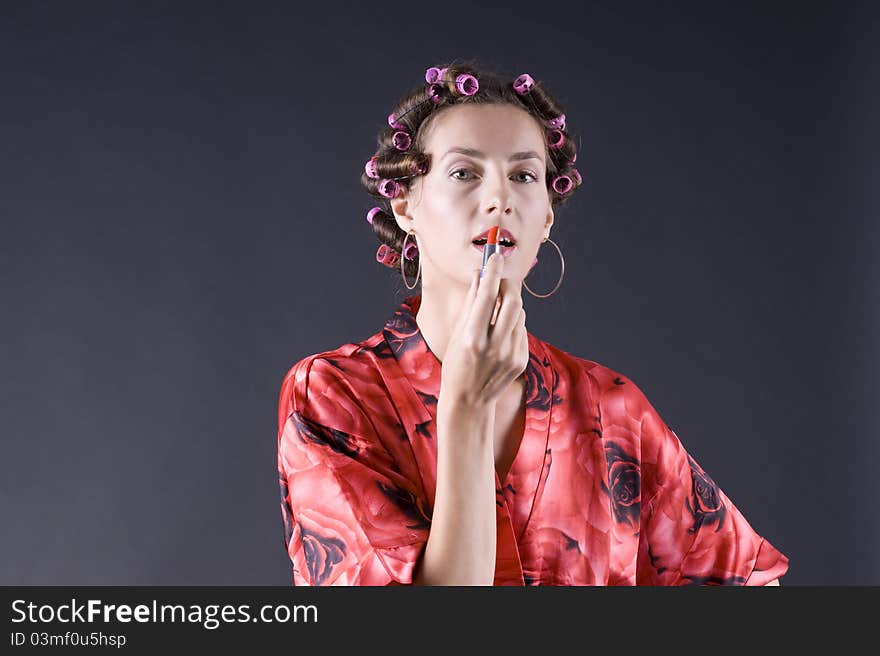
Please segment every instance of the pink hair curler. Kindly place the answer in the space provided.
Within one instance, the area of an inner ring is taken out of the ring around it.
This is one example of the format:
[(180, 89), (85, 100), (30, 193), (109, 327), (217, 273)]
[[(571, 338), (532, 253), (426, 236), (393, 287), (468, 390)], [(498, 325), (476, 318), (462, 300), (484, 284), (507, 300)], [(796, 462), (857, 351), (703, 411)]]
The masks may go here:
[(399, 184), (395, 181), (390, 179), (383, 179), (378, 186), (378, 190), (381, 195), (387, 198), (394, 198), (399, 194), (400, 188)]
[(365, 171), (367, 176), (373, 179), (379, 179), (380, 177), (376, 170), (376, 156), (373, 156), (366, 162), (365, 167)]
[(474, 95), (479, 90), (479, 84), (477, 80), (472, 74), (462, 73), (456, 77), (455, 85), (457, 90), (463, 95), (468, 96)]
[(552, 128), (556, 128), (561, 130), (565, 130), (565, 122), (566, 118), (564, 113), (556, 117), (547, 121), (548, 126)]
[(442, 68), (434, 67), (430, 67), (426, 69), (425, 78), (426, 82), (430, 85), (438, 84), (442, 84), (442, 79), (445, 73), (449, 69), (446, 67)]
[(411, 137), (407, 132), (403, 131), (398, 131), (393, 134), (392, 138), (392, 142), (395, 148), (401, 151), (405, 151), (410, 147), (411, 143)]
[(564, 194), (571, 190), (573, 183), (570, 177), (566, 175), (561, 175), (556, 177), (553, 181), (552, 186), (555, 191), (560, 194)]
[(548, 134), (549, 142), (549, 148), (556, 150), (560, 149), (564, 143), (565, 138), (563, 133), (560, 129), (555, 129)]
[(578, 170), (574, 168), (571, 169), (571, 174), (579, 187), (582, 183), (582, 177)]
[(429, 96), (434, 104), (438, 104), (443, 101), (444, 89), (442, 85), (435, 83), (430, 85), (428, 92)]
[(395, 250), (384, 244), (381, 244), (376, 253), (376, 260), (381, 263), (387, 266), (394, 267), (399, 263), (400, 256)]
[(529, 92), (534, 84), (533, 78), (528, 74), (522, 74), (516, 78), (516, 79), (513, 83), (513, 87), (517, 94), (524, 95)]
[(374, 218), (378, 213), (383, 211), (382, 207), (376, 206), (367, 211), (366, 219), (368, 223), (372, 224)]

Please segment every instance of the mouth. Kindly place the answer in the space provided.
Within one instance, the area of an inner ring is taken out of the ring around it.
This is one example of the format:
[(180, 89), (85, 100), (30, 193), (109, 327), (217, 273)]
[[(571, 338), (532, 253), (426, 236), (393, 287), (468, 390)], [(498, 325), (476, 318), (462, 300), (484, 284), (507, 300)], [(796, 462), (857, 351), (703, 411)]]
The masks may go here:
[(474, 236), (472, 240), (475, 242), (482, 242), (483, 245), (487, 240), (490, 233), (493, 229), (498, 229), (498, 235), (499, 243), (505, 246), (511, 246), (516, 244), (516, 239), (513, 233), (511, 233), (508, 229), (497, 226), (493, 226), (493, 228), (488, 229), (481, 233)]
[[(515, 243), (513, 243), (505, 239), (499, 239), (499, 244), (501, 247), (501, 251), (502, 256), (506, 256), (512, 253), (516, 247)], [(485, 237), (473, 241), (472, 243), (474, 248), (481, 254), (487, 241)]]

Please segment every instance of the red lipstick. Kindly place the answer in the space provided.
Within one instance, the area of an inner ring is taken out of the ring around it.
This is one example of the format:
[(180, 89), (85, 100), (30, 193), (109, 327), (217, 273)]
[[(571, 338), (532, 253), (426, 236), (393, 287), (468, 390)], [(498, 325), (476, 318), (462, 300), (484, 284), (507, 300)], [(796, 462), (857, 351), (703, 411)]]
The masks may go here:
[(486, 243), (483, 249), (483, 258), (480, 273), (480, 279), (484, 276), (485, 270), (489, 257), (494, 253), (501, 253), (501, 247), (499, 243), (499, 234), (500, 226), (495, 225), (489, 230)]

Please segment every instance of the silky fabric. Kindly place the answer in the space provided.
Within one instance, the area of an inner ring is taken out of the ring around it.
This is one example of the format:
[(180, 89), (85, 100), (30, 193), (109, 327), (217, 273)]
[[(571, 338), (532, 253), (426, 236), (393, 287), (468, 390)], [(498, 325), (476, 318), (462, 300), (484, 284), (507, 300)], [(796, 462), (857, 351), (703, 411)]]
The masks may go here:
[[(519, 449), (503, 482), (495, 471), (497, 527), (495, 585), (762, 585), (785, 574), (790, 560), (754, 530), (734, 504), (690, 454), (631, 379), (596, 362), (571, 355), (528, 333), (529, 357), (526, 373), (525, 429)], [(415, 320), (422, 297), (415, 294), (401, 303), (379, 332), (362, 341), (305, 357), (291, 367), (283, 380), (279, 397), (277, 454), (284, 545), (290, 560), (293, 585), (368, 585), (409, 584), (429, 535), (436, 488), (437, 452), (436, 410), (441, 380), (441, 363), (428, 347)]]

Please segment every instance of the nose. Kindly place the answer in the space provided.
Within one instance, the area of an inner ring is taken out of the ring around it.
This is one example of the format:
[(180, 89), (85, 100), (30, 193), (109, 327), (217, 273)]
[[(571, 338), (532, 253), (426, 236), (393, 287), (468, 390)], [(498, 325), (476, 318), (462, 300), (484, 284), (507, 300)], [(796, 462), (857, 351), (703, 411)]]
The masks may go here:
[(502, 172), (497, 172), (491, 175), (487, 175), (486, 194), (484, 201), (484, 209), (487, 214), (498, 214), (508, 216), (512, 211), (510, 204), (510, 193), (507, 187), (507, 180)]

